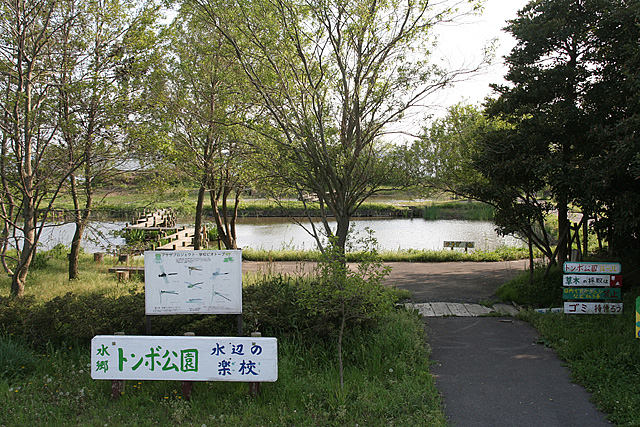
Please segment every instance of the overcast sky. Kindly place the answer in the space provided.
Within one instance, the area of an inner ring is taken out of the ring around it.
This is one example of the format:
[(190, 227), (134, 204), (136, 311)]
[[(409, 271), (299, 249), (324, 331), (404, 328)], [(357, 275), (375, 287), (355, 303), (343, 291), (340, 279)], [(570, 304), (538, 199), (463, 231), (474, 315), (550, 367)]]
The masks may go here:
[(503, 64), (503, 56), (509, 53), (515, 43), (512, 37), (501, 29), (506, 26), (506, 21), (515, 18), (518, 10), (522, 9), (529, 1), (525, 0), (486, 0), (484, 13), (480, 17), (466, 18), (470, 23), (442, 28), (439, 32), (439, 55), (446, 56), (453, 65), (477, 61), (481, 54), (483, 47), (494, 38), (498, 39), (494, 64), (483, 73), (464, 82), (458, 83), (454, 88), (444, 91), (439, 98), (446, 107), (465, 100), (473, 104), (481, 102), (491, 91), (489, 83), (501, 83), (506, 70)]

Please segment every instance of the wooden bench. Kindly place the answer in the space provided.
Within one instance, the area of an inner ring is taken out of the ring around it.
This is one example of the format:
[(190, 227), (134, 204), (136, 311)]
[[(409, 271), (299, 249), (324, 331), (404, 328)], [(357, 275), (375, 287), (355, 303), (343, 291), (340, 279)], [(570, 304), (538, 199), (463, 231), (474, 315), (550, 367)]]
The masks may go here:
[(454, 250), (454, 248), (464, 248), (466, 253), (467, 252), (469, 248), (475, 248), (475, 243), (471, 241), (444, 241), (444, 247), (447, 248), (451, 248), (451, 250)]

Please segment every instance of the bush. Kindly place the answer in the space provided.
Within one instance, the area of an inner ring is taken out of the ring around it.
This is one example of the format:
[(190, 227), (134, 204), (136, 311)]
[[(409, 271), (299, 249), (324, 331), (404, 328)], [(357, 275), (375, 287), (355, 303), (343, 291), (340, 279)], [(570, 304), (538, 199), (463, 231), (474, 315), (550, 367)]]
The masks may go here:
[[(87, 346), (95, 335), (111, 334), (122, 331), (130, 335), (146, 335), (145, 301), (144, 294), (132, 291), (129, 295), (114, 297), (95, 292), (78, 295), (70, 293), (39, 304), (31, 296), (18, 299), (10, 297), (0, 297), (0, 333), (19, 335), (25, 343), (36, 349), (44, 349), (48, 344), (59, 345), (72, 342)], [(288, 335), (323, 340), (332, 337), (339, 320), (330, 313), (313, 313), (301, 304), (301, 288), (315, 285), (307, 279), (293, 278), (280, 276), (267, 278), (261, 283), (247, 287), (243, 290), (244, 334), (259, 330), (265, 335), (283, 337)], [(229, 315), (171, 315), (171, 316), (151, 316), (152, 335), (182, 335), (187, 331), (203, 336), (237, 336), (237, 317)], [(381, 288), (384, 300), (391, 304), (400, 298), (400, 294), (389, 288)]]
[(562, 272), (560, 268), (556, 267), (551, 269), (545, 279), (544, 276), (545, 267), (534, 268), (533, 284), (529, 284), (529, 272), (523, 272), (516, 278), (500, 286), (496, 291), (496, 296), (503, 301), (512, 301), (522, 305), (532, 306), (536, 308), (542, 307), (561, 306), (563, 302), (562, 289)]

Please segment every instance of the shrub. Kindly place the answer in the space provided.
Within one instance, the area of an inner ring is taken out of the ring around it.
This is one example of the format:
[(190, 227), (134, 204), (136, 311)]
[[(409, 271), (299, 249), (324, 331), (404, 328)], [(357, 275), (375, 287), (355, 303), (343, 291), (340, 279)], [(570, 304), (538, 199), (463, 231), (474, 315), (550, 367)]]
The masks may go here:
[(533, 285), (529, 283), (529, 272), (523, 272), (517, 277), (499, 287), (496, 291), (496, 295), (503, 301), (513, 301), (519, 304), (524, 305), (532, 306), (536, 308), (541, 307), (550, 307), (554, 305), (562, 305), (563, 300), (562, 293), (562, 271), (557, 267), (550, 270), (546, 278), (544, 277), (544, 266), (534, 269)]

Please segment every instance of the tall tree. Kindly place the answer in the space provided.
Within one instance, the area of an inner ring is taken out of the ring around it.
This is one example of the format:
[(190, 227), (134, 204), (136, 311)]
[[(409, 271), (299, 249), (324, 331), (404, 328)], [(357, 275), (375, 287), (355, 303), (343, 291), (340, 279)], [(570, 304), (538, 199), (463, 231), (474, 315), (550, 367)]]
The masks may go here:
[(73, 219), (76, 225), (69, 257), (69, 279), (75, 279), (78, 275), (78, 260), (82, 238), (90, 220), (96, 186), (103, 184), (115, 175), (119, 174), (130, 160), (127, 139), (129, 116), (140, 107), (140, 85), (135, 82), (147, 73), (154, 60), (154, 26), (158, 19), (157, 8), (152, 5), (142, 5), (124, 0), (95, 0), (75, 3), (65, 2), (67, 14), (76, 16), (73, 21), (69, 20), (61, 30), (62, 60), (57, 74), (58, 82), (58, 115), (61, 135), (70, 162), (81, 163), (82, 167), (69, 176), (69, 189), (74, 205)]
[(517, 44), (505, 60), (509, 68), (506, 78), (512, 86), (494, 86), (500, 96), (488, 109), (490, 116), (503, 118), (514, 126), (511, 132), (517, 135), (503, 140), (507, 146), (517, 140), (522, 149), (522, 153), (531, 153), (530, 161), (525, 157), (522, 162), (532, 161), (537, 169), (532, 173), (546, 182), (552, 191), (558, 215), (559, 234), (558, 239), (557, 261), (561, 264), (567, 259), (570, 224), (567, 216), (569, 203), (575, 200), (576, 189), (582, 184), (576, 172), (576, 166), (587, 148), (586, 138), (590, 125), (589, 114), (585, 104), (585, 98), (591, 81), (596, 78), (599, 67), (596, 58), (598, 43), (595, 31), (599, 21), (601, 9), (609, 0), (549, 0), (530, 2), (506, 28), (517, 40)]
[[(309, 230), (324, 251), (323, 238), (328, 238), (344, 254), (351, 218), (362, 202), (391, 181), (395, 171), (383, 160), (386, 146), (380, 142), (391, 125), (400, 121), (408, 110), (424, 102), (427, 97), (470, 70), (443, 70), (429, 62), (431, 29), (439, 23), (452, 19), (456, 7), (474, 2), (461, 1), (454, 4), (434, 3), (422, 0), (362, 0), (354, 1), (332, 0), (282, 0), (259, 2), (194, 0), (194, 4), (206, 16), (208, 23), (225, 37), (258, 95), (252, 127), (268, 141), (263, 158), (272, 176), (301, 195), (308, 193), (317, 196), (322, 217), (321, 230), (310, 221)], [(335, 219), (335, 229), (328, 219)], [(262, 113), (265, 120), (257, 120)], [(403, 185), (397, 179), (394, 185)]]
[[(242, 87), (244, 77), (229, 46), (220, 34), (201, 22), (193, 13), (189, 5), (185, 3), (169, 29), (173, 59), (168, 67), (169, 73), (167, 84), (168, 93), (164, 113), (168, 118), (170, 143), (164, 153), (176, 166), (190, 174), (199, 184), (195, 223), (196, 230), (202, 230), (205, 198), (208, 194), (220, 240), (229, 249), (237, 249), (237, 239), (235, 226), (245, 170), (240, 164), (247, 151), (247, 142), (242, 131), (237, 124), (242, 114), (246, 91)], [(195, 234), (194, 247), (201, 248), (200, 233)], [(227, 204), (230, 197), (235, 200), (232, 208)]]
[(601, 18), (595, 31), (598, 39), (598, 49), (595, 57), (598, 63), (598, 78), (594, 79), (585, 100), (590, 112), (591, 131), (588, 136), (589, 154), (582, 159), (579, 169), (584, 186), (578, 196), (578, 203), (592, 213), (594, 223), (599, 235), (606, 237), (609, 251), (616, 256), (632, 255), (636, 260), (640, 248), (640, 141), (638, 137), (640, 128), (640, 82), (637, 71), (640, 66), (640, 50), (637, 43), (640, 38), (640, 3), (636, 1), (619, 1), (609, 1), (599, 11)]
[(28, 270), (36, 251), (38, 241), (48, 214), (63, 184), (77, 164), (67, 161), (60, 148), (56, 122), (53, 117), (54, 104), (51, 96), (56, 84), (53, 78), (60, 60), (59, 39), (60, 29), (76, 17), (62, 13), (61, 2), (54, 0), (4, 0), (0, 4), (0, 67), (2, 90), (1, 106), (3, 113), (2, 129), (3, 137), (3, 191), (1, 197), (3, 220), (13, 228), (15, 243), (18, 253), (12, 272), (11, 295), (23, 296)]
[(493, 126), (487, 122), (480, 109), (470, 105), (458, 104), (448, 108), (446, 116), (432, 121), (429, 125), (424, 126), (419, 139), (414, 142), (411, 148), (417, 184), (423, 186), (465, 196), (463, 187), (477, 180), (477, 171), (473, 169), (472, 160), (473, 156), (477, 149), (477, 141), (481, 133)]

